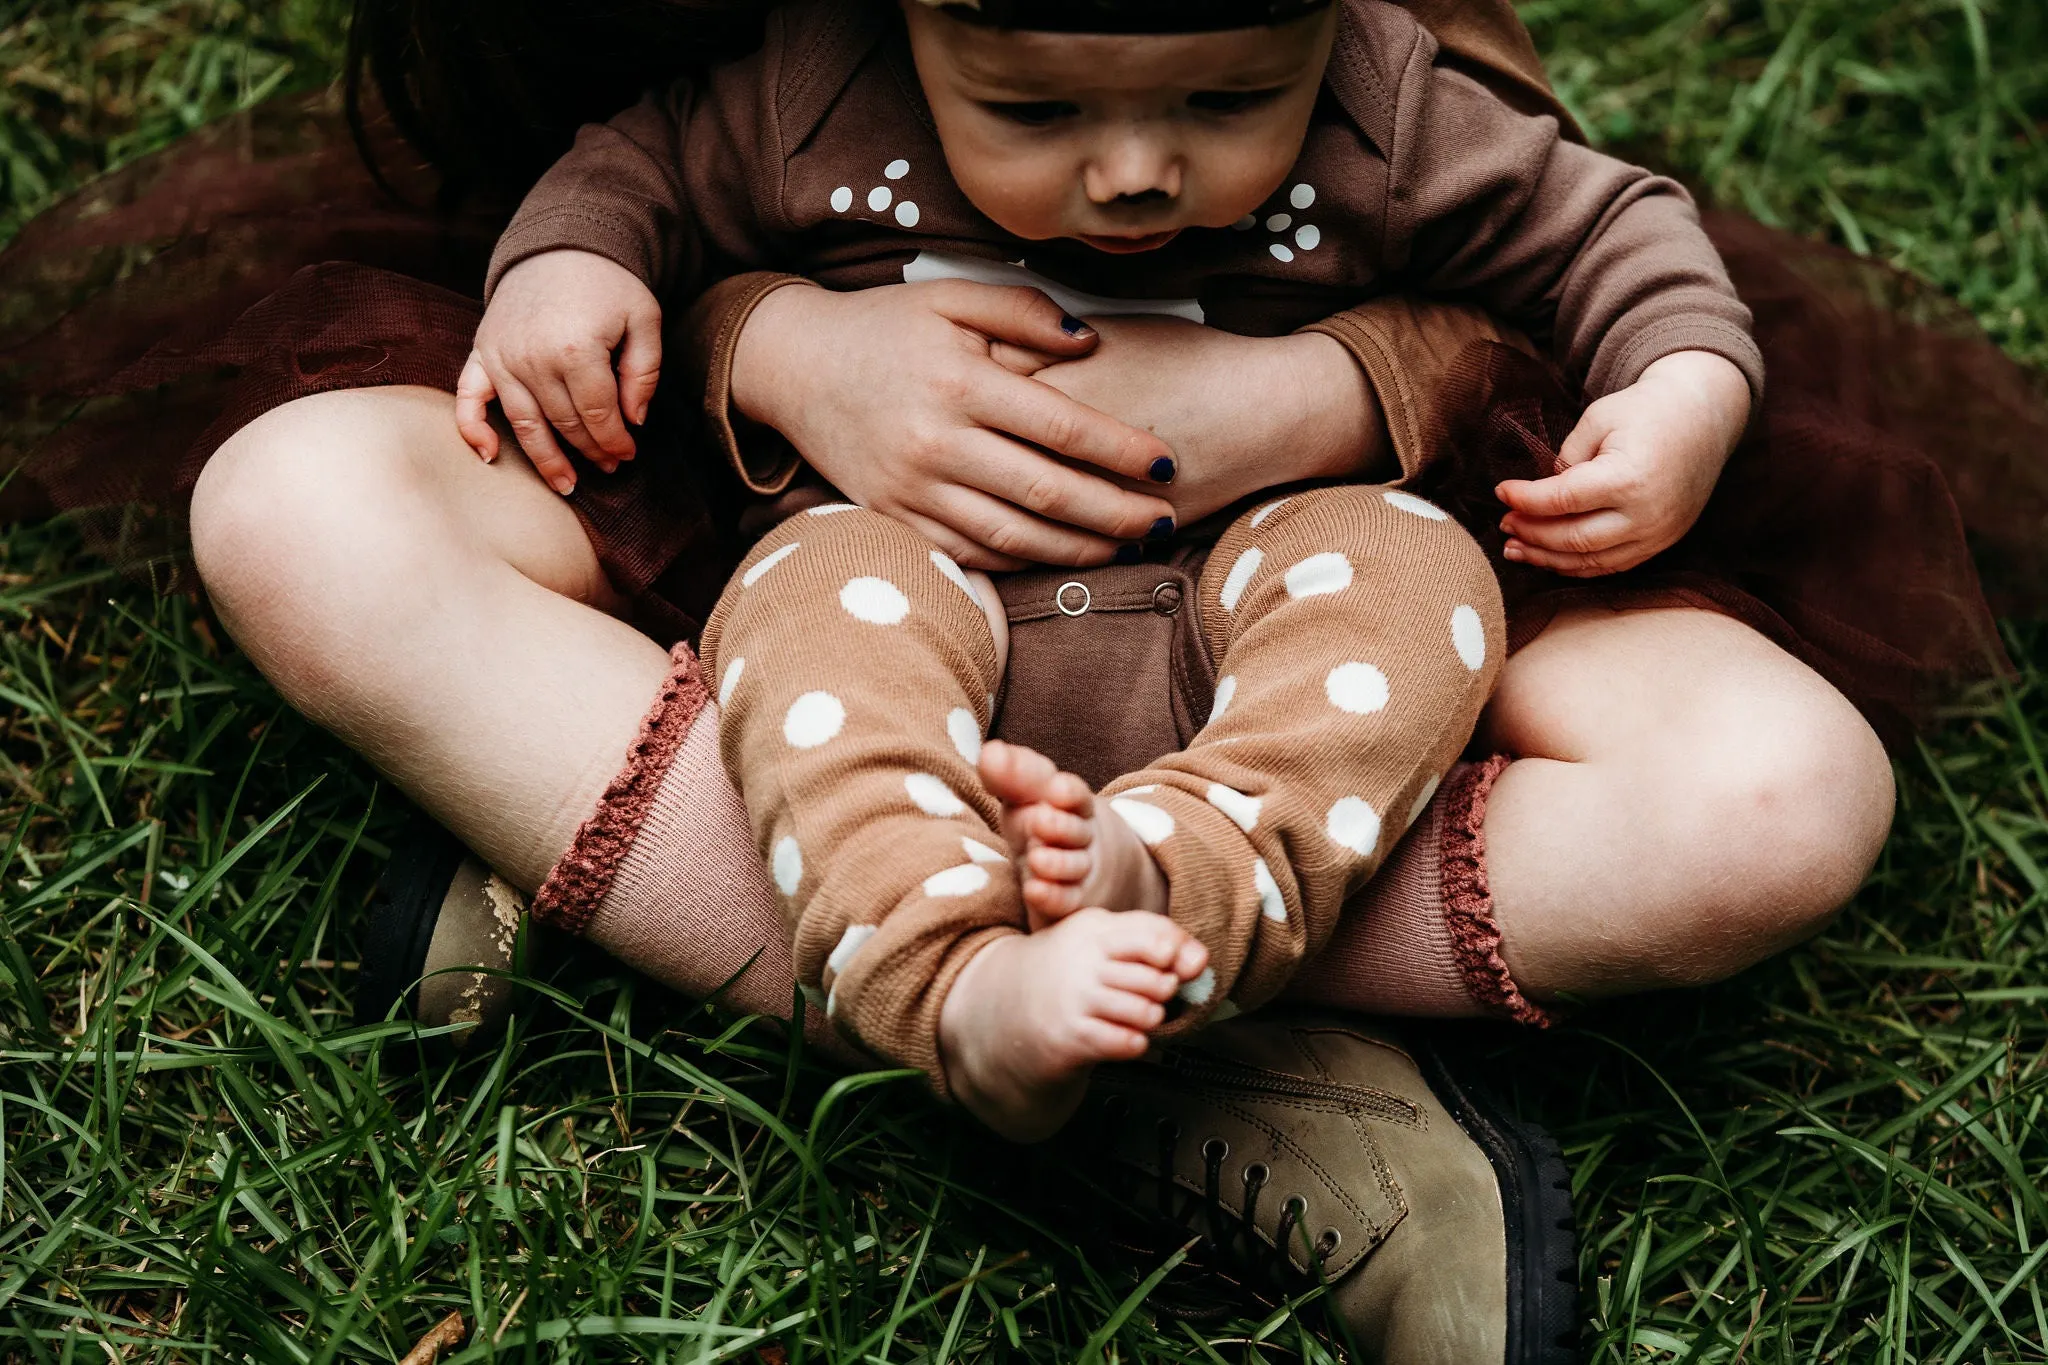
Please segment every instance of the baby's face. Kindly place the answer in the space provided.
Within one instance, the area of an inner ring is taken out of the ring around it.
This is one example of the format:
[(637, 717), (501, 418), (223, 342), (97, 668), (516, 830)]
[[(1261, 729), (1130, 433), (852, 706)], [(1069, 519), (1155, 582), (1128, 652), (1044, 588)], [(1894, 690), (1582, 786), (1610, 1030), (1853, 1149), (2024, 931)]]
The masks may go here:
[(1336, 5), (1283, 25), (1197, 34), (1131, 35), (1003, 30), (966, 22), (914, 0), (903, 0), (915, 61), (953, 177), (976, 207), (1001, 227), (1023, 239), (1075, 238), (1103, 251), (1156, 250), (1187, 226), (1225, 227), (1253, 211), (1281, 185), (1300, 153), (1335, 31)]

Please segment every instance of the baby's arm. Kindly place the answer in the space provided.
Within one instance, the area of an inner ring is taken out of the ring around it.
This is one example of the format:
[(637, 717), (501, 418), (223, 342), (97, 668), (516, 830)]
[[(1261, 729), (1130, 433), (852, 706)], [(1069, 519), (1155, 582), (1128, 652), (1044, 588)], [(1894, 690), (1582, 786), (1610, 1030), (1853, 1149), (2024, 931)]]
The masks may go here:
[(1390, 173), (1402, 193), (1390, 196), (1388, 253), (1433, 288), (1474, 298), (1551, 341), (1555, 355), (1595, 402), (1561, 451), (1562, 472), (1550, 479), (1502, 484), (1512, 556), (1562, 572), (1589, 576), (1630, 568), (1673, 544), (1695, 521), (1763, 390), (1763, 359), (1748, 331), (1750, 320), (1685, 191), (1674, 182), (1563, 140), (1553, 119), (1521, 116), (1460, 74), (1417, 63), (1403, 82), (1401, 134), (1391, 140)]
[(1547, 479), (1504, 481), (1495, 492), (1510, 509), (1500, 525), (1509, 537), (1504, 556), (1573, 577), (1600, 576), (1632, 568), (1677, 542), (1695, 522), (1712, 492), (1725, 461), (1747, 425), (1751, 406), (1749, 382), (1733, 362), (1711, 352), (1682, 351), (1659, 358), (1632, 386), (1592, 403), (1559, 452), (1561, 472)]
[(495, 398), (535, 467), (559, 493), (574, 488), (574, 472), (556, 439), (556, 434), (608, 472), (635, 453), (627, 423), (643, 423), (661, 371), (661, 312), (657, 292), (682, 285), (698, 254), (677, 168), (682, 120), (689, 107), (689, 88), (680, 84), (663, 97), (650, 97), (606, 124), (589, 126), (527, 197), (495, 249), (487, 282), (487, 310), (457, 389), (457, 421), (465, 439), (486, 460), (496, 457), (499, 441), (486, 413)]

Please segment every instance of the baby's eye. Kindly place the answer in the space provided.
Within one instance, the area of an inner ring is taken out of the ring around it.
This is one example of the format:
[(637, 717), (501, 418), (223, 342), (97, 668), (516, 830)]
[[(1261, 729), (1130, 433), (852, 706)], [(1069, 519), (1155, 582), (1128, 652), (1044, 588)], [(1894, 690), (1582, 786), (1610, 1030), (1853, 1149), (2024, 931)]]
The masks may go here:
[(987, 102), (984, 107), (1001, 118), (1027, 126), (1044, 126), (1079, 114), (1079, 106), (1069, 101), (1030, 101), (1026, 102)]
[(1188, 96), (1187, 103), (1190, 108), (1203, 112), (1229, 114), (1244, 112), (1271, 102), (1283, 93), (1282, 87), (1261, 90), (1247, 91), (1214, 90), (1194, 92)]

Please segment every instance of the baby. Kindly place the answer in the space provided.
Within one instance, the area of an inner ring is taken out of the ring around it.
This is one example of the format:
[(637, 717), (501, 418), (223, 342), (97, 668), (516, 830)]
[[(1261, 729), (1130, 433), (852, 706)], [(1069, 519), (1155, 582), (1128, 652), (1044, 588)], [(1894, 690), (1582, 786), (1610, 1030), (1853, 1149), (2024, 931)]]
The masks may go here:
[[(1286, 332), (1389, 288), (1456, 291), (1543, 335), (1596, 401), (1567, 448), (1567, 472), (1517, 490), (1517, 515), (1559, 519), (1639, 560), (1681, 534), (1746, 423), (1763, 370), (1741, 305), (1677, 186), (1562, 140), (1553, 120), (1521, 116), (1442, 64), (1425, 29), (1381, 0), (981, 0), (980, 5), (801, 0), (774, 11), (761, 51), (586, 134), (522, 207), (492, 267), (540, 277), (584, 251), (611, 258), (657, 293), (695, 264), (711, 277), (773, 267), (842, 289), (948, 276), (1036, 283), (1075, 313), (1163, 311), (1254, 335)], [(701, 651), (721, 704), (721, 747), (794, 928), (796, 974), (846, 1036), (927, 1076), (1003, 1133), (1032, 1138), (1065, 1121), (1093, 1064), (1139, 1056), (1149, 1040), (1270, 999), (1329, 935), (1340, 909), (1421, 810), (1470, 735), (1505, 650), (1499, 590), (1475, 543), (1436, 506), (1388, 487), (1301, 488), (1243, 511), (1214, 545), (1193, 603), (1217, 676), (1212, 713), (1187, 748), (1095, 791), (1032, 751), (984, 740), (1000, 703), (1008, 638), (994, 590), (900, 523), (841, 502), (795, 511), (753, 547), (707, 625)], [(544, 367), (496, 373), (479, 357), (462, 387), (470, 424), (492, 392), (566, 390), (587, 405), (590, 378)], [(751, 469), (737, 471), (757, 493), (780, 494), (795, 471)], [(1053, 606), (1088, 611), (1087, 587), (1076, 581)], [(685, 204), (693, 221), (679, 230), (659, 204)]]

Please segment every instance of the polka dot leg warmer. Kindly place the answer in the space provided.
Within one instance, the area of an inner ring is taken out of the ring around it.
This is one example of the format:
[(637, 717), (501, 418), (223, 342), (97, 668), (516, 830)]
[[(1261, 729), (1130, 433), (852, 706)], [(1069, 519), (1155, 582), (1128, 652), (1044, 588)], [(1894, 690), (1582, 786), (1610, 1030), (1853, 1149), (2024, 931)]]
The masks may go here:
[(999, 684), (997, 655), (987, 618), (960, 568), (915, 532), (880, 515), (839, 503), (790, 518), (754, 548), (718, 604), (704, 636), (704, 661), (717, 682), (722, 757), (742, 793), (753, 837), (792, 933), (795, 979), (842, 1033), (879, 1055), (922, 1070), (945, 1093), (937, 1046), (938, 1013), (955, 974), (991, 937), (1019, 931), (1024, 921), (1017, 878), (999, 829), (1000, 808), (980, 783), (976, 764)]
[(1497, 581), (1474, 541), (1440, 509), (1410, 495), (1370, 486), (1316, 489), (1258, 507), (1231, 526), (1209, 559), (1197, 594), (1205, 636), (1217, 660), (1218, 685), (1211, 717), (1186, 750), (1108, 785), (1104, 795), (1153, 851), (1171, 885), (1172, 916), (1210, 949), (1212, 971), (1182, 994), (1191, 1008), (1169, 1028), (1176, 1031), (1273, 998), (1333, 934), (1344, 901), (1366, 883), (1404, 831), (1423, 813), (1471, 734), (1499, 670), (1505, 636)]

